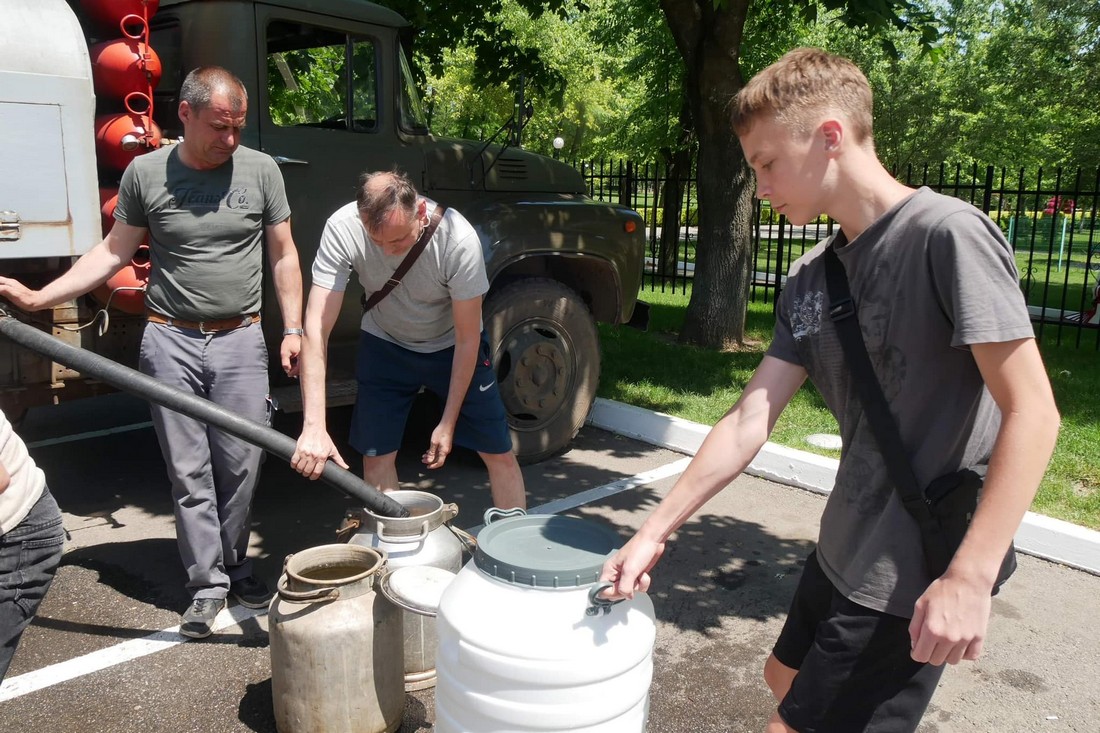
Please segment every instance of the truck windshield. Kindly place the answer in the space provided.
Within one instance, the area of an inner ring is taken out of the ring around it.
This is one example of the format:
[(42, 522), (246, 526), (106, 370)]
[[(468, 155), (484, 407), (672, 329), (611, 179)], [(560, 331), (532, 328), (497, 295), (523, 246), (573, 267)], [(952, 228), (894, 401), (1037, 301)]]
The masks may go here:
[(399, 116), (400, 124), (405, 131), (417, 134), (429, 134), (429, 129), (421, 100), (416, 86), (415, 79), (403, 48), (398, 47), (398, 55), (402, 79)]

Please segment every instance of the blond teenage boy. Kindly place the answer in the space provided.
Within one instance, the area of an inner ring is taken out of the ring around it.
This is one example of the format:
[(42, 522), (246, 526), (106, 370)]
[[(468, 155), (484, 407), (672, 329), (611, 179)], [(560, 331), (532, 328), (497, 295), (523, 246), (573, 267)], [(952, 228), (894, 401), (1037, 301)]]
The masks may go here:
[[(876, 158), (872, 136), (872, 94), (865, 77), (851, 62), (815, 49), (795, 49), (751, 80), (732, 102), (733, 126), (757, 179), (757, 193), (797, 226), (827, 213), (841, 228), (794, 263), (778, 304), (774, 341), (737, 402), (712, 430), (688, 468), (635, 535), (605, 566), (603, 575), (623, 597), (649, 588), (651, 572), (671, 534), (746, 467), (767, 439), (781, 411), (808, 376), (838, 420), (844, 444), (835, 484), (822, 515), (817, 547), (808, 558), (786, 622), (763, 673), (779, 705), (765, 728), (769, 731), (912, 731), (917, 727), (945, 664), (979, 658), (991, 610), (990, 591), (1007, 548), (1031, 501), (1054, 446), (1059, 418), (1018, 284), (1013, 255), (997, 227), (974, 207), (925, 189), (913, 190), (896, 181)], [(936, 579), (925, 569), (918, 526), (902, 506), (865, 417), (831, 321), (822, 256), (828, 246), (835, 247), (849, 280), (863, 337), (920, 485), (965, 466), (989, 461), (982, 502), (948, 570)]]

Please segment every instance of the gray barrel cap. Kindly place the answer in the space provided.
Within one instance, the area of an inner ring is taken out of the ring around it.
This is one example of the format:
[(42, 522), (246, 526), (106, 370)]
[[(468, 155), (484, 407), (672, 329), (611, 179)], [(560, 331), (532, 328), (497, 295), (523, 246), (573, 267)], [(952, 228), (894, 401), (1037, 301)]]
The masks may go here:
[(512, 584), (540, 588), (564, 588), (586, 586), (597, 583), (604, 561), (622, 544), (618, 534), (611, 528), (582, 519), (549, 515), (529, 515), (494, 521), (483, 528), (477, 536), (477, 548), (474, 558), (477, 568), (487, 575)]

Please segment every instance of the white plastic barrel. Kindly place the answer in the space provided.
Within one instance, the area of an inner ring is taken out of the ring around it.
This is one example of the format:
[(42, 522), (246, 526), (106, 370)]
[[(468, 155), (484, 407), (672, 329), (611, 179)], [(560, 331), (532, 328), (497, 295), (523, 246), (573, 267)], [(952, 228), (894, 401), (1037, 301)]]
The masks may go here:
[(612, 605), (597, 599), (599, 573), (605, 559), (621, 542), (610, 528), (579, 519), (541, 514), (493, 521), (479, 533), (476, 555), (458, 574), (441, 596), (437, 620), (438, 640), (434, 733), (643, 733), (646, 724), (656, 626), (652, 603), (646, 594)]

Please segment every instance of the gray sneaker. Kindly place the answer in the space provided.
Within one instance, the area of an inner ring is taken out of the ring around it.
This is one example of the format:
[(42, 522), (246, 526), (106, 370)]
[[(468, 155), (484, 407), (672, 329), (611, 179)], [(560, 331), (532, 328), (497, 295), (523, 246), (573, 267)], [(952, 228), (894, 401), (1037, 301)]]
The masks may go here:
[(213, 632), (213, 624), (217, 614), (225, 607), (225, 599), (207, 598), (199, 598), (194, 600), (182, 616), (179, 633), (184, 636), (199, 639), (207, 637)]

